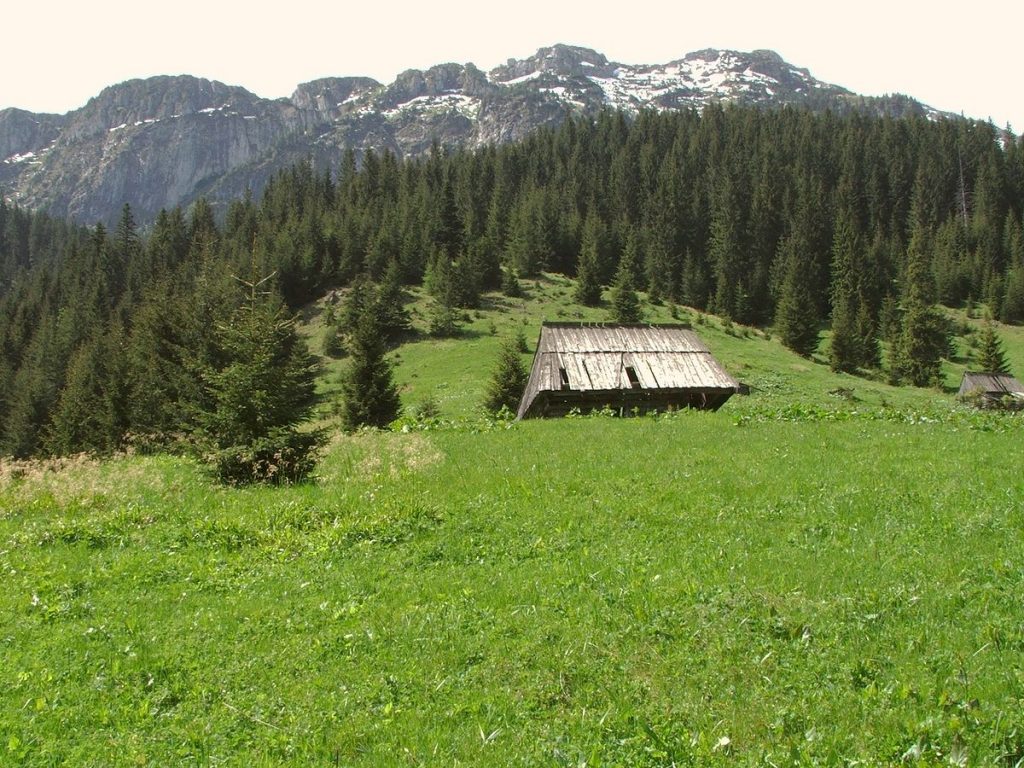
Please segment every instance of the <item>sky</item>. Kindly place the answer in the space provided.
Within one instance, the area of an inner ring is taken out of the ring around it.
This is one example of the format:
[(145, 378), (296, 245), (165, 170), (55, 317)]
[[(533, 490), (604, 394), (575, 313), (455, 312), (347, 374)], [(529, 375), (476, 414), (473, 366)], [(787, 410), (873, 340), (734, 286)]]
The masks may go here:
[(177, 0), (171, 3), (143, 3), (136, 0), (56, 0), (42, 5), (13, 0), (0, 15), (5, 32), (0, 62), (0, 106), (61, 114), (82, 106), (106, 86), (141, 76), (188, 74), (242, 86), (263, 97), (289, 96), (298, 84), (321, 77), (364, 75), (388, 83), (400, 72), (445, 62), (472, 63), (486, 71), (512, 58), (526, 58), (542, 47), (560, 43), (591, 47), (617, 62), (628, 64), (665, 63), (702, 48), (773, 49), (794, 66), (807, 68), (815, 77), (865, 95), (905, 93), (936, 108), (1024, 131), (1024, 104), (1020, 43), (1024, 28), (1024, 3), (952, 5), (914, 0), (863, 0), (841, 4), (779, 0), (690, 0), (601, 3), (572, 0), (507, 0), (501, 4), (455, 0), (313, 2), (292, 0), (267, 5), (231, 0)]

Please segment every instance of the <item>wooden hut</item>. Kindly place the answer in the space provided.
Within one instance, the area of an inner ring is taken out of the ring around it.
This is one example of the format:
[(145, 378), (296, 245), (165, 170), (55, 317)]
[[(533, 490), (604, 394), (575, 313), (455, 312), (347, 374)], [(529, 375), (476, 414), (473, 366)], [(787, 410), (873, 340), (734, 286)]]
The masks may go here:
[(609, 407), (622, 414), (643, 413), (687, 408), (718, 409), (739, 387), (738, 382), (729, 375), (692, 330), (683, 325), (634, 325), (567, 323), (543, 323), (528, 383), (518, 409), (517, 418), (564, 416), (574, 409), (584, 412)]
[(1009, 403), (1018, 407), (1024, 406), (1024, 385), (1013, 377), (1007, 374), (988, 372), (965, 372), (958, 393), (958, 397), (968, 399), (977, 398), (980, 405), (989, 406)]

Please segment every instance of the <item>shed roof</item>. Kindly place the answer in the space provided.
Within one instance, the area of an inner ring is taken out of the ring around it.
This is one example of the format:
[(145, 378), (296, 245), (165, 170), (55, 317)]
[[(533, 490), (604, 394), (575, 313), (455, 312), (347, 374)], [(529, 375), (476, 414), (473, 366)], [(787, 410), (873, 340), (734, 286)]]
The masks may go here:
[(1013, 377), (1007, 374), (988, 372), (965, 372), (959, 391), (961, 395), (967, 394), (973, 391), (979, 391), (989, 396), (1000, 397), (1007, 395), (1019, 398), (1024, 398), (1024, 385)]
[[(519, 407), (519, 418), (535, 414), (555, 400), (554, 392), (561, 404), (597, 405), (602, 396), (629, 394), (629, 402), (645, 409), (702, 404), (706, 407), (717, 407), (738, 389), (738, 382), (727, 373), (693, 331), (683, 325), (624, 325), (569, 323), (543, 323), (530, 378)], [(696, 392), (704, 396), (699, 402), (680, 395)], [(710, 402), (706, 395), (715, 395)]]

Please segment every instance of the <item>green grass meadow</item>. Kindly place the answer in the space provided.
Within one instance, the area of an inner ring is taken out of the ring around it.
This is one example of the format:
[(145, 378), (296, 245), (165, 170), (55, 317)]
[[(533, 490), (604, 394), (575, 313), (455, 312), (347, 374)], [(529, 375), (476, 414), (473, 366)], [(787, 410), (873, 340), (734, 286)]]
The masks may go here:
[[(285, 488), (222, 488), (185, 457), (143, 456), (0, 464), (0, 765), (149, 766), (285, 765), (320, 766), (1019, 765), (1024, 757), (1024, 490), (1020, 416), (969, 412), (946, 391), (894, 389), (879, 381), (831, 374), (822, 362), (797, 358), (762, 333), (679, 310), (730, 371), (753, 388), (718, 411), (632, 419), (589, 417), (507, 424), (476, 413), (499, 339), (521, 327), (533, 347), (541, 318), (557, 319), (571, 285), (552, 277), (533, 285), (524, 301), (492, 297), (455, 341), (417, 340), (398, 349), (396, 375), (410, 409), (430, 396), (440, 404), (442, 418), (393, 431), (337, 435), (325, 450), (315, 482)], [(1024, 371), (1024, 333), (1000, 326), (1014, 371)], [(957, 339), (963, 357), (947, 366), (947, 390), (969, 364), (969, 335)], [(323, 391), (334, 392), (341, 360), (329, 363)], [(668, 308), (658, 307), (650, 319), (669, 321)]]

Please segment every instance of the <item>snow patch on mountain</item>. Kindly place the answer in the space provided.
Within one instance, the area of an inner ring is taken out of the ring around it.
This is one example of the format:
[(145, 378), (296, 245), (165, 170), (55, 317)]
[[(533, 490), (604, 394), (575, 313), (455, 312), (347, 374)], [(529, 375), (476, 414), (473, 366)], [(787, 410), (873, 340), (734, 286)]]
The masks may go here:
[(513, 86), (528, 82), (538, 78), (543, 74), (539, 69), (528, 74), (518, 77), (503, 81), (495, 78), (492, 73), (488, 73), (488, 79), (497, 84), (505, 86)]
[(23, 154), (16, 154), (8, 158), (3, 161), (4, 164), (14, 164), (31, 161), (37, 156), (35, 152), (30, 151)]
[(780, 83), (777, 79), (745, 65), (733, 52), (722, 52), (715, 56), (695, 56), (663, 66), (647, 67), (618, 66), (610, 77), (592, 75), (587, 78), (601, 89), (606, 103), (615, 107), (633, 111), (641, 107), (653, 107), (659, 109), (675, 108), (675, 106), (661, 103), (662, 98), (674, 95), (683, 97), (697, 105), (702, 105), (711, 100), (737, 98), (742, 94), (761, 91), (770, 96), (775, 94)]
[(456, 112), (471, 120), (476, 120), (479, 114), (481, 103), (479, 99), (471, 97), (456, 91), (451, 91), (438, 95), (427, 95), (419, 96), (380, 113), (388, 120), (393, 120), (411, 114), (422, 114), (428, 112)]

